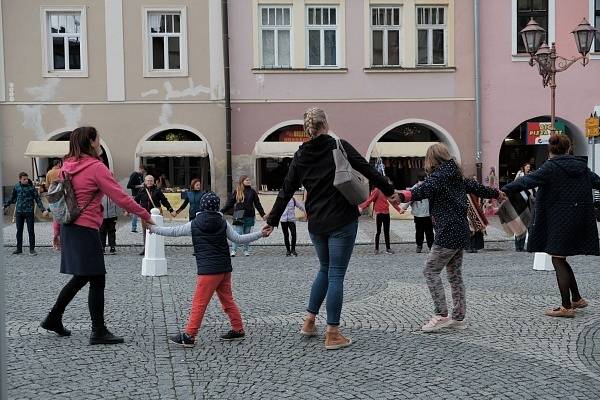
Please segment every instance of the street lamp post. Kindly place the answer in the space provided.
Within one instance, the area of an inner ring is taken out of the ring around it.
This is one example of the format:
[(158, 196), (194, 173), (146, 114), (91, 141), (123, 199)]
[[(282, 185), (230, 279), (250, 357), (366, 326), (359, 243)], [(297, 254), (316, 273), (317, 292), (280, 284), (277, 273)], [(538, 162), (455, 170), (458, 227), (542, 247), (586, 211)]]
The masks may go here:
[(544, 87), (549, 85), (551, 89), (551, 132), (555, 132), (555, 106), (556, 82), (556, 74), (566, 70), (577, 61), (582, 60), (582, 65), (586, 66), (589, 61), (588, 55), (598, 30), (590, 25), (588, 21), (584, 18), (580, 24), (572, 31), (580, 56), (572, 58), (565, 58), (558, 55), (557, 56), (555, 42), (549, 47), (547, 43), (543, 41), (545, 30), (532, 18), (524, 29), (520, 31), (526, 50), (530, 56), (529, 62), (530, 66), (538, 65), (538, 71), (542, 78)]

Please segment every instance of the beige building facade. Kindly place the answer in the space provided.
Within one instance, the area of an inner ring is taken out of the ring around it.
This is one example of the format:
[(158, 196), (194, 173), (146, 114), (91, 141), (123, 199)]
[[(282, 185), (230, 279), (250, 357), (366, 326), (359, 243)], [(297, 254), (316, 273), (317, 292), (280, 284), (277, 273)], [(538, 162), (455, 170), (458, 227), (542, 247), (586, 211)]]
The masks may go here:
[(149, 170), (166, 177), (173, 188), (186, 187), (193, 178), (201, 178), (204, 186), (225, 195), (225, 125), (221, 9), (221, 0), (59, 0), (0, 0), (0, 119), (0, 130), (2, 137), (2, 180), (5, 187), (15, 183), (19, 171), (37, 169), (38, 175), (44, 175), (50, 161), (56, 156), (56, 146), (43, 143), (68, 139), (68, 132), (78, 126), (90, 125), (100, 132), (105, 161), (123, 183), (140, 162), (148, 164)]

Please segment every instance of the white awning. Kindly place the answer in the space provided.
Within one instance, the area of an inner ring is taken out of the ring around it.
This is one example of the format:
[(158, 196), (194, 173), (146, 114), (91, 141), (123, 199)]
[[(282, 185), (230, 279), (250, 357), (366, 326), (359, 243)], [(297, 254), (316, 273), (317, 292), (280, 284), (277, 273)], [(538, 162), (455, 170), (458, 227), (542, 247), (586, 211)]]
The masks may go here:
[(430, 146), (438, 142), (379, 142), (375, 144), (370, 157), (424, 157), (429, 146)]
[(292, 158), (294, 154), (298, 149), (302, 142), (259, 142), (255, 144), (254, 152), (255, 156), (259, 158), (285, 158), (287, 157)]
[(69, 141), (30, 141), (25, 152), (24, 157), (59, 158), (64, 157), (69, 151)]
[(208, 155), (206, 142), (202, 141), (147, 141), (142, 143), (139, 150), (136, 155), (139, 157), (207, 157)]

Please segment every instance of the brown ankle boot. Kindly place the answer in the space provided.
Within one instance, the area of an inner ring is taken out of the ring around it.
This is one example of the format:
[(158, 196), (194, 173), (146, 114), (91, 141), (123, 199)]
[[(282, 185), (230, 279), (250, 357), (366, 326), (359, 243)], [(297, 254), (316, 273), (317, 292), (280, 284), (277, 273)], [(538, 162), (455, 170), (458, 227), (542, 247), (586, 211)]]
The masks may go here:
[(316, 336), (317, 334), (317, 330), (314, 319), (307, 319), (309, 318), (305, 319), (303, 325), (301, 329), (300, 334), (306, 336)]
[(582, 298), (580, 300), (576, 301), (572, 301), (572, 308), (575, 309), (580, 308), (584, 308), (588, 306), (588, 302), (586, 299)]
[(325, 335), (325, 348), (328, 350), (334, 350), (343, 348), (352, 345), (352, 340), (343, 336), (339, 331), (333, 331), (331, 332), (327, 331)]

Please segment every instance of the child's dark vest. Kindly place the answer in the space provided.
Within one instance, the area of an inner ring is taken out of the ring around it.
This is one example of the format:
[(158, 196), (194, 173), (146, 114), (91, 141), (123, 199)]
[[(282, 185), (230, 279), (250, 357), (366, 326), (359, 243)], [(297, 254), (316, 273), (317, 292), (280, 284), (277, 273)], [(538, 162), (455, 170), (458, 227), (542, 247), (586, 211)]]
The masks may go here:
[(217, 212), (200, 212), (191, 223), (192, 231), (192, 240), (194, 248), (194, 255), (196, 259), (198, 275), (207, 275), (224, 273), (232, 271), (231, 260), (229, 254), (229, 247), (227, 241), (227, 224), (222, 215)]

